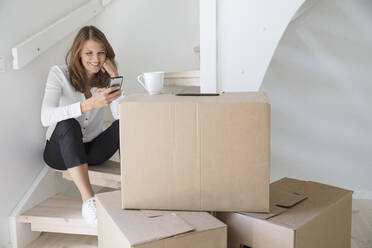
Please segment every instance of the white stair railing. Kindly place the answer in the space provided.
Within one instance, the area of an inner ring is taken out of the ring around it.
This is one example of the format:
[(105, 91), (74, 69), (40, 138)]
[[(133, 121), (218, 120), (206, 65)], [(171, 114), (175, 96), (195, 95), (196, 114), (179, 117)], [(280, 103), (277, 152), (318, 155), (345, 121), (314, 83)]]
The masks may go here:
[(17, 70), (22, 68), (42, 54), (62, 39), (101, 12), (107, 4), (111, 3), (111, 0), (90, 0), (90, 1), (54, 23), (12, 48), (13, 62), (13, 69)]

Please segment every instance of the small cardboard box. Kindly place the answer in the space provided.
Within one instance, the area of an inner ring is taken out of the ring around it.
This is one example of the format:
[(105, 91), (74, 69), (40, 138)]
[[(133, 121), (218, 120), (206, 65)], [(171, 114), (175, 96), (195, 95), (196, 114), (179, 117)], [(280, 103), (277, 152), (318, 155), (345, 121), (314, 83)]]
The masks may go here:
[(249, 93), (225, 93), (218, 96), (179, 96), (162, 94), (158, 95), (129, 95), (120, 104), (120, 133), (122, 189), (123, 208), (128, 209), (188, 210), (201, 211), (246, 211), (269, 212), (270, 116), (270, 103), (265, 93), (251, 92)]
[(330, 248), (350, 248), (351, 240), (352, 191), (314, 182), (285, 178), (271, 184), (270, 189), (272, 210), (270, 214), (238, 213), (217, 213), (217, 217), (226, 224), (228, 225), (228, 238), (229, 248)]
[(153, 211), (129, 210), (122, 210), (120, 199), (121, 195), (120, 191), (97, 194), (98, 237), (98, 244), (100, 248), (111, 248), (115, 247), (128, 248), (134, 247), (139, 248), (205, 248), (227, 248), (227, 229), (226, 225), (211, 215), (205, 212), (175, 212)]

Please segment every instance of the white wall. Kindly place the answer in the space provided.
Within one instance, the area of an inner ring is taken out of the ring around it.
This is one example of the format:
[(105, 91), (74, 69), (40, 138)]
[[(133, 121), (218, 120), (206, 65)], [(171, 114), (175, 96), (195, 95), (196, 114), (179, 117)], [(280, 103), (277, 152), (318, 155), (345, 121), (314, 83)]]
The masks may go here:
[[(144, 92), (146, 91), (137, 82), (137, 76), (143, 72), (160, 71), (172, 72), (192, 70), (199, 70), (199, 55), (193, 52), (193, 48), (199, 45), (199, 0), (160, 0), (156, 1), (140, 0), (133, 1), (129, 0), (115, 0), (112, 4), (108, 5), (103, 13), (95, 19), (97, 26), (106, 32), (105, 33), (115, 51), (119, 69), (119, 73), (124, 76), (124, 83), (123, 87), (126, 94)], [(112, 117), (109, 110), (105, 110), (105, 119), (110, 120)]]
[(372, 123), (372, 82), (372, 37), (371, 33), (372, 21), (372, 2), (368, 0), (323, 0), (306, 15), (301, 17), (289, 26), (274, 56), (261, 88), (269, 94), (272, 102), (272, 180), (286, 176), (319, 181), (355, 190), (355, 197), (372, 199), (372, 159), (371, 155)]
[[(1, 95), (0, 100), (1, 116), (0, 127), (0, 154), (2, 170), (0, 174), (0, 247), (7, 247), (9, 241), (8, 216), (36, 177), (44, 165), (42, 158), (45, 131), (42, 127), (40, 121), (40, 109), (46, 78), (50, 67), (54, 64), (64, 63), (64, 56), (71, 43), (76, 31), (23, 69), (19, 71), (12, 71), (11, 66), (11, 48), (29, 36), (57, 20), (86, 1), (66, 0), (62, 2), (55, 0), (0, 0), (0, 57), (5, 57), (6, 63), (6, 72), (0, 72)], [(199, 35), (198, 24), (198, 1), (173, 0), (151, 1), (141, 1), (117, 0), (108, 6), (107, 10), (90, 23), (102, 28), (111, 42), (117, 54), (120, 72), (128, 77), (126, 89), (132, 92), (141, 90), (136, 84), (134, 79), (137, 74), (144, 71), (159, 70), (174, 71), (195, 69), (199, 67), (197, 55), (192, 52), (193, 47), (198, 44)]]
[(217, 85), (218, 91), (225, 91), (229, 92), (240, 91), (255, 91), (259, 89), (273, 54), (288, 24), (306, 0), (283, 0), (279, 1), (269, 0), (217, 0), (217, 49), (218, 53), (217, 58)]
[(193, 52), (193, 48), (199, 45), (199, 0), (159, 0), (155, 1), (141, 0), (132, 1), (128, 0), (116, 0), (97, 18), (97, 26), (103, 29), (114, 48), (116, 53), (119, 66), (119, 72), (126, 77), (124, 88), (128, 93), (139, 92), (144, 92), (143, 87), (138, 84), (136, 80), (138, 74), (150, 71), (176, 71), (199, 70), (199, 56)]

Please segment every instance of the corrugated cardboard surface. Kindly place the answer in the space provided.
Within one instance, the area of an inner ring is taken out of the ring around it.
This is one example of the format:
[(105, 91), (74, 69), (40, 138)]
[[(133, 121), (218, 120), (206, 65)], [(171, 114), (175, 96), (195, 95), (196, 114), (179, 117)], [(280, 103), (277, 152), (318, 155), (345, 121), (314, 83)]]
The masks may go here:
[(253, 248), (294, 248), (294, 231), (285, 227), (274, 225), (264, 220), (249, 217), (241, 214), (224, 212), (219, 212), (217, 216), (223, 222), (228, 225), (228, 248), (247, 248), (245, 247)]
[(151, 217), (155, 217), (167, 215), (175, 215), (186, 221), (188, 223), (197, 231), (205, 231), (213, 229), (224, 226), (222, 222), (215, 218), (210, 216), (208, 213), (204, 212), (179, 211), (165, 211), (145, 210), (140, 210), (144, 215), (151, 218)]
[(121, 133), (123, 208), (228, 211), (251, 211), (264, 212), (269, 210), (270, 117), (270, 104), (266, 95), (262, 93), (231, 93), (213, 97), (182, 97), (170, 95), (140, 95), (128, 96), (120, 104), (122, 118), (120, 124)]
[(120, 244), (120, 248), (128, 248), (132, 247), (121, 231), (114, 221), (102, 205), (98, 199), (97, 204), (97, 209), (98, 225), (97, 229), (98, 233), (98, 248), (107, 248), (116, 247)]
[[(273, 213), (267, 215), (251, 213), (238, 214), (236, 213), (218, 213), (217, 217), (229, 226), (229, 243), (231, 248), (240, 248), (238, 242), (247, 242), (256, 248), (276, 247), (285, 248), (289, 247), (302, 248), (308, 248), (312, 247), (323, 248), (350, 248), (351, 220), (351, 209), (352, 193), (351, 191), (323, 184), (287, 178), (285, 178), (271, 184), (271, 205), (275, 205)], [(281, 238), (275, 234), (284, 229), (292, 230), (293, 234), (288, 243), (283, 246), (277, 246), (276, 244)], [(272, 230), (258, 237), (256, 233), (259, 233), (260, 227), (257, 227), (263, 223), (270, 225)], [(268, 245), (259, 245), (255, 243), (257, 239), (264, 239)], [(279, 207), (276, 205), (281, 205), (286, 207)]]
[(144, 247), (156, 247), (162, 243), (163, 247), (167, 243), (177, 244), (178, 239), (180, 246), (184, 240), (195, 243), (194, 239), (199, 240), (205, 235), (212, 235), (216, 241), (210, 242), (210, 244), (217, 244), (217, 247), (225, 248), (227, 235), (226, 231), (226, 227), (223, 223), (207, 213), (203, 212), (191, 212), (159, 213), (147, 215), (138, 210), (121, 210), (120, 191), (97, 194), (97, 210), (99, 225), (98, 235), (99, 242), (103, 245), (99, 247), (111, 247), (107, 245), (112, 243), (110, 239), (116, 240), (116, 247), (131, 247), (144, 245)]
[(347, 190), (332, 186), (315, 182), (297, 180), (295, 179), (285, 178), (273, 183), (273, 187), (284, 191), (297, 193), (303, 195), (305, 195), (309, 198), (289, 209), (285, 212), (268, 220), (271, 221), (270, 222), (288, 227), (293, 229), (297, 229), (307, 223), (312, 219), (328, 209), (331, 206), (342, 200), (343, 198), (351, 195), (352, 191)]
[(343, 248), (350, 248), (351, 244), (351, 224), (352, 202), (352, 195), (349, 194), (317, 216), (296, 230), (296, 248), (311, 248), (315, 247), (320, 248), (328, 248), (332, 247)]

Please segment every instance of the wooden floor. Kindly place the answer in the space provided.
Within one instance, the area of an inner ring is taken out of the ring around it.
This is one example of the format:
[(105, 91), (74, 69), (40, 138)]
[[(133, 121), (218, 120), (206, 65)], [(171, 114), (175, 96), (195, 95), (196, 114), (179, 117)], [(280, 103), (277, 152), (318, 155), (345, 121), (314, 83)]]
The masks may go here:
[(372, 200), (365, 200), (353, 199), (352, 230), (352, 248), (372, 248)]

